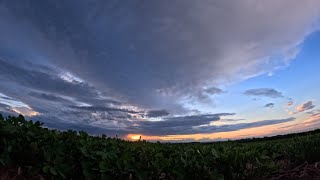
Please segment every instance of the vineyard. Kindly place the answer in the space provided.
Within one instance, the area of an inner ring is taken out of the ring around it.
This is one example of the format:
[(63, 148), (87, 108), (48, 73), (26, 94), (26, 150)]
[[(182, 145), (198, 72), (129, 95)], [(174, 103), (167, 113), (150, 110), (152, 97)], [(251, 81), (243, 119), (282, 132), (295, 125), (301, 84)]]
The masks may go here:
[(43, 128), (40, 122), (26, 121), (22, 115), (18, 117), (0, 117), (0, 179), (129, 179), (266, 179), (315, 178), (320, 178), (320, 163), (318, 167), (320, 159), (320, 134), (319, 130), (310, 133), (298, 134), (283, 138), (250, 142), (233, 141), (212, 143), (172, 144), (153, 143), (142, 141), (132, 142), (104, 136), (91, 136), (84, 132), (68, 131), (63, 132)]

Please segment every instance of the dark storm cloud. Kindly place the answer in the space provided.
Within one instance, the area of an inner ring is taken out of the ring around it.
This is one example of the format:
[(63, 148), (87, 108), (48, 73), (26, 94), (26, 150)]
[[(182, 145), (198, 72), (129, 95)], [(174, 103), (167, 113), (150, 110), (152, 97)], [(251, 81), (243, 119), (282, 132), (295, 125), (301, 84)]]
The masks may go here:
[[(175, 107), (177, 100), (181, 97), (196, 93), (205, 85), (210, 85), (221, 79), (241, 79), (273, 69), (273, 64), (282, 65), (288, 62), (271, 63), (270, 60), (260, 61), (276, 51), (285, 56), (302, 41), (306, 32), (311, 32), (310, 27), (315, 17), (319, 13), (317, 7), (318, 1), (310, 0), (303, 4), (298, 1), (294, 3), (271, 1), (256, 4), (252, 2), (240, 3), (200, 1), (172, 2), (164, 1), (154, 2), (100, 1), (90, 2), (82, 0), (72, 1), (43, 1), (39, 2), (7, 0), (2, 2), (2, 16), (0, 23), (4, 26), (1, 39), (9, 43), (4, 43), (1, 48), (5, 55), (17, 59), (22, 58), (11, 54), (20, 54), (35, 61), (47, 61), (62, 68), (65, 68), (102, 89), (110, 88), (114, 94), (123, 97), (132, 103), (147, 107), (152, 106), (159, 108)], [(165, 97), (154, 92), (167, 91), (170, 95)], [(234, 49), (235, 45), (241, 49)], [(164, 103), (158, 99), (165, 99)], [(231, 8), (233, 11), (224, 11)], [(293, 28), (295, 31), (286, 31)], [(260, 5), (264, 10), (259, 9)], [(284, 18), (279, 19), (278, 15)]]
[[(0, 76), (1, 74), (0, 80), (12, 82), (18, 85), (47, 92), (53, 93), (57, 93), (63, 95), (70, 96), (77, 95), (80, 97), (88, 97), (90, 98), (98, 96), (98, 93), (95, 88), (85, 83), (78, 82), (74, 83), (71, 83), (64, 80), (56, 74), (52, 74), (51, 72), (42, 72), (38, 70), (33, 69), (31, 70), (0, 59)], [(3, 87), (4, 90), (7, 87)]]
[(169, 128), (176, 128), (180, 126), (181, 127), (188, 127), (190, 128), (194, 126), (197, 126), (210, 123), (211, 121), (215, 121), (220, 120), (220, 116), (235, 115), (232, 113), (224, 113), (222, 114), (213, 114), (197, 115), (187, 116), (171, 117), (162, 118), (164, 119), (161, 121), (144, 121), (138, 122), (139, 125), (145, 127), (150, 127)]
[(281, 92), (278, 91), (274, 89), (270, 88), (258, 88), (256, 89), (251, 89), (244, 92), (245, 95), (252, 96), (260, 96), (264, 97), (277, 98), (284, 97)]
[[(207, 102), (210, 95), (222, 93), (222, 89), (214, 88), (205, 89), (204, 87), (219, 87), (221, 83), (246, 79), (287, 65), (291, 58), (283, 60), (269, 60), (273, 53), (285, 57), (302, 42), (307, 35), (315, 30), (311, 25), (319, 14), (319, 0), (299, 1), (270, 1), (262, 3), (251, 2), (203, 1), (105, 1), (101, 0), (93, 1), (78, 0), (62, 1), (2, 0), (0, 4), (0, 92), (27, 104), (34, 110), (42, 113), (42, 118), (54, 125), (54, 117), (60, 119), (60, 123), (82, 126), (119, 127), (118, 131), (130, 126), (130, 122), (143, 117), (135, 117), (136, 112), (146, 114), (149, 109), (161, 110), (166, 109), (171, 113), (162, 120), (169, 122), (178, 122), (183, 124), (183, 119), (174, 116), (197, 111), (188, 109), (179, 101), (190, 98), (199, 103)], [(194, 124), (199, 124), (193, 117), (203, 122), (218, 118), (199, 115), (199, 117), (185, 116), (187, 127), (179, 127), (179, 133)], [(138, 110), (124, 109), (133, 106)], [(168, 132), (173, 131), (173, 126)]]
[(224, 116), (235, 115), (232, 113), (222, 113), (220, 114), (215, 114), (197, 115), (189, 116), (169, 117), (165, 118), (164, 117), (162, 121), (143, 121), (137, 122), (135, 123), (139, 126), (135, 126), (130, 128), (135, 132), (140, 133), (146, 135), (175, 135), (188, 134), (197, 133), (197, 131), (193, 129), (194, 128), (192, 127), (209, 124), (208, 123), (220, 120), (220, 116)]
[(136, 114), (141, 113), (141, 112), (125, 109), (113, 108), (109, 107), (97, 106), (82, 106), (78, 107), (76, 106), (72, 106), (70, 107), (76, 109), (80, 110), (91, 111), (96, 112), (96, 111), (113, 112), (120, 112)]
[(254, 122), (225, 125), (215, 126), (217, 125), (209, 125), (210, 122), (219, 121), (222, 115), (216, 114), (211, 115), (191, 116), (167, 118), (163, 121), (143, 122), (137, 122), (138, 126), (130, 128), (133, 132), (140, 133), (146, 135), (177, 135), (192, 134), (209, 133), (226, 132), (233, 131), (250, 128), (259, 127), (270, 125), (279, 124), (295, 120), (295, 118), (280, 119), (274, 120), (266, 120)]
[(166, 116), (170, 114), (168, 111), (164, 110), (152, 110), (148, 111), (146, 116), (149, 117), (153, 117), (153, 118)]
[(262, 107), (273, 108), (274, 107), (274, 103), (267, 103), (267, 104)]
[(30, 96), (34, 96), (34, 97), (50, 101), (65, 102), (69, 102), (69, 100), (65, 99), (54, 94), (40, 93), (34, 92), (30, 92), (29, 94)]
[(8, 111), (10, 108), (11, 107), (5, 104), (0, 103), (0, 111)]

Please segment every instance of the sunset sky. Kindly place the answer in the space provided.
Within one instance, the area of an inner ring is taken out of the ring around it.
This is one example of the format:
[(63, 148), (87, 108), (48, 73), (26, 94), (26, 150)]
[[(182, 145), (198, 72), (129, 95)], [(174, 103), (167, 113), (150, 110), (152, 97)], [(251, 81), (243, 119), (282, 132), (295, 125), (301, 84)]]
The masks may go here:
[(0, 113), (4, 115), (23, 114), (29, 119), (42, 121), (46, 127), (61, 129), (84, 130), (93, 135), (105, 134), (133, 140), (138, 139), (172, 141), (209, 141), (266, 136), (317, 129), (320, 125), (320, 0), (244, 0), (240, 1), (232, 0), (160, 0), (156, 1), (80, 0), (56, 1), (46, 0), (37, 1), (27, 0), (0, 0)]

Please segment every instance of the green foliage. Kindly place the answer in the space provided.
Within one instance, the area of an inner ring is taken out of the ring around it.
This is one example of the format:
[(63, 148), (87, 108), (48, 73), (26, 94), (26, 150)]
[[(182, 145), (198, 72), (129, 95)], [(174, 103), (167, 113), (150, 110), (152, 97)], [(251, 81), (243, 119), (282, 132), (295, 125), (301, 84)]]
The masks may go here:
[(63, 132), (42, 128), (40, 122), (26, 121), (23, 116), (15, 117), (10, 116), (5, 119), (0, 114), (0, 166), (15, 167), (21, 167), (30, 174), (41, 174), (50, 179), (248, 179), (266, 176), (277, 171), (279, 167), (277, 162), (281, 160), (287, 160), (298, 163), (306, 160), (312, 162), (320, 160), (320, 133), (309, 134), (282, 139), (252, 142), (223, 142), (208, 144), (171, 144), (151, 143), (145, 141), (131, 142), (115, 138), (109, 138), (104, 135), (100, 137), (89, 136), (86, 132), (67, 131)]

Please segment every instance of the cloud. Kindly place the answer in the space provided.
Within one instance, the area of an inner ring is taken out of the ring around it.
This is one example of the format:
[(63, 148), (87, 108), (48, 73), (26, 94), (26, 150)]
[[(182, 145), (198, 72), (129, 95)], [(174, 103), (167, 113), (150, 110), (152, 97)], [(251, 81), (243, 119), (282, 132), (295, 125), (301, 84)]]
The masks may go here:
[(0, 103), (0, 112), (6, 112), (10, 111), (10, 109), (11, 107), (5, 104)]
[[(177, 101), (182, 97), (195, 94), (205, 86), (213, 86), (218, 82), (241, 80), (264, 73), (287, 65), (294, 56), (297, 48), (308, 34), (316, 30), (313, 26), (319, 12), (319, 1), (310, 0), (305, 3), (298, 1), (271, 1), (258, 3), (247, 1), (243, 3), (216, 2), (212, 3), (207, 1), (176, 3), (171, 4), (169, 8), (166, 2), (145, 2), (141, 3), (109, 2), (98, 1), (93, 4), (89, 4), (85, 1), (73, 1), (66, 3), (47, 2), (35, 3), (31, 5), (27, 3), (18, 3), (6, 0), (2, 2), (2, 12), (0, 22), (2, 26), (0, 38), (5, 42), (2, 46), (2, 54), (7, 56), (10, 61), (19, 61), (19, 59), (31, 59), (35, 62), (45, 61), (62, 68), (67, 69), (82, 80), (86, 80), (96, 85), (98, 89), (110, 89), (114, 95), (122, 96), (130, 103), (138, 104), (145, 107), (163, 108), (174, 107)], [(160, 91), (170, 91), (169, 95), (164, 96), (154, 93)], [(284, 57), (274, 59), (275, 54)], [(43, 7), (48, 7), (48, 11), (43, 12)]]
[(320, 120), (320, 109), (318, 109), (313, 111), (307, 112), (305, 113), (310, 114), (309, 119), (308, 118), (307, 122), (312, 122)]
[(308, 131), (313, 130), (319, 127), (320, 125), (320, 111), (319, 109), (311, 111), (305, 113), (308, 114), (310, 114), (309, 117), (305, 118), (301, 123), (290, 126), (287, 128), (294, 127), (298, 130)]
[(293, 101), (291, 101), (291, 100), (287, 102), (287, 106), (292, 106), (294, 104)]
[(237, 130), (264, 126), (284, 123), (293, 121), (296, 118), (292, 118), (273, 120), (267, 120), (252, 122), (232, 124), (222, 125), (210, 125), (210, 122), (215, 122), (220, 120), (220, 116), (224, 114), (211, 114), (213, 115), (190, 116), (183, 117), (179, 117), (165, 118), (164, 121), (149, 121), (137, 122), (137, 126), (131, 128), (131, 132), (134, 132), (134, 134), (155, 135), (157, 136), (166, 135), (181, 135), (192, 134), (211, 133), (224, 132), (235, 131)]
[(76, 109), (80, 110), (91, 111), (95, 112), (97, 111), (114, 112), (122, 112), (135, 114), (139, 113), (139, 112), (132, 110), (125, 109), (115, 108), (110, 107), (94, 106), (72, 106), (70, 107)]
[(302, 112), (312, 109), (316, 106), (312, 104), (314, 103), (312, 101), (308, 101), (296, 107), (296, 111), (297, 110), (296, 112)]
[(0, 103), (7, 106), (12, 107), (27, 107), (29, 106), (24, 103), (18, 100), (7, 96), (1, 93), (0, 94)]
[(311, 114), (311, 115), (320, 113), (320, 109), (318, 109), (311, 111), (305, 113), (310, 114)]
[[(196, 116), (194, 112), (201, 112), (201, 109), (188, 109), (188, 103), (207, 103), (212, 95), (222, 93), (222, 89), (206, 87), (220, 87), (226, 83), (237, 82), (286, 67), (299, 51), (299, 47), (307, 36), (319, 28), (314, 25), (319, 15), (319, 0), (298, 1), (282, 1), (272, 0), (264, 2), (190, 1), (182, 2), (176, 1), (169, 4), (165, 1), (123, 2), (119, 1), (115, 2), (98, 0), (93, 3), (83, 0), (71, 0), (67, 2), (47, 1), (36, 2), (5, 0), (0, 2), (0, 65), (0, 85), (1, 93), (26, 105), (36, 112), (42, 113), (37, 117), (44, 120), (51, 126), (62, 127), (54, 122), (77, 127), (98, 127), (110, 130), (116, 127), (118, 132), (123, 132), (134, 123), (146, 121), (147, 110), (170, 110), (170, 114), (160, 118), (167, 123), (176, 122), (183, 123), (180, 117), (186, 117), (188, 123), (200, 121), (204, 122), (217, 119), (218, 116), (210, 117), (203, 115)], [(282, 97), (281, 92), (271, 91), (252, 96)], [(180, 129), (189, 127), (178, 127), (178, 132), (197, 131)], [(4, 97), (0, 103), (7, 101), (14, 102)], [(168, 128), (169, 133), (175, 132), (173, 128)]]
[(29, 94), (30, 96), (34, 96), (34, 97), (49, 101), (65, 102), (69, 102), (70, 101), (66, 99), (54, 94), (41, 93), (35, 92), (30, 92)]
[[(98, 96), (98, 91), (93, 87), (86, 83), (75, 83), (66, 81), (56, 74), (54, 74), (55, 68), (49, 71), (43, 72), (38, 69), (28, 69), (25, 67), (20, 66), (10, 62), (5, 61), (0, 59), (1, 66), (0, 67), (0, 72), (1, 78), (4, 82), (8, 82), (12, 83), (29, 88), (35, 89), (41, 91), (48, 93), (54, 93), (63, 95), (68, 96), (78, 95), (82, 94), (78, 98), (84, 99), (85, 98), (90, 98)], [(2, 85), (3, 89), (7, 89), (9, 87), (4, 87), (5, 84)]]
[(28, 116), (31, 117), (39, 115), (39, 113), (35, 111), (34, 111), (31, 109), (27, 107), (15, 107), (11, 109), (13, 112), (24, 115), (24, 116)]
[(211, 95), (216, 94), (220, 94), (226, 92), (221, 89), (214, 87), (210, 87), (212, 88), (208, 88), (204, 90), (205, 92), (206, 93)]
[(320, 119), (320, 113), (317, 113), (310, 115), (310, 118), (316, 118)]
[(260, 96), (264, 97), (277, 98), (284, 97), (281, 92), (278, 91), (270, 88), (260, 88), (256, 89), (250, 89), (244, 92), (245, 95), (252, 96)]
[(259, 121), (248, 123), (242, 123), (229, 125), (213, 126), (202, 126), (197, 128), (199, 134), (200, 133), (205, 133), (222, 132), (235, 131), (237, 130), (250, 128), (259, 127), (270, 125), (279, 124), (293, 121), (296, 118), (290, 117), (292, 118), (283, 119), (271, 120), (267, 120)]
[(164, 110), (150, 110), (152, 111), (148, 111), (147, 114), (148, 117), (152, 117), (156, 118), (157, 117), (161, 117), (166, 116), (170, 114), (168, 111)]
[(267, 103), (267, 104), (262, 107), (273, 108), (274, 107), (274, 103)]

